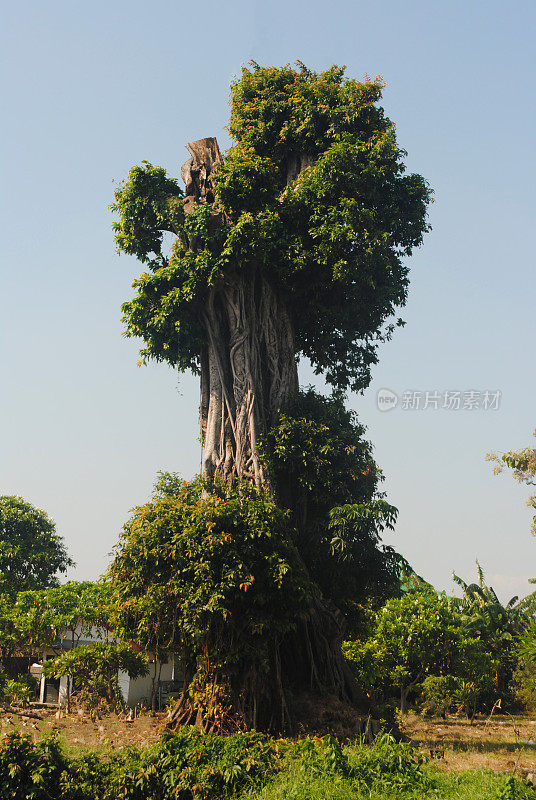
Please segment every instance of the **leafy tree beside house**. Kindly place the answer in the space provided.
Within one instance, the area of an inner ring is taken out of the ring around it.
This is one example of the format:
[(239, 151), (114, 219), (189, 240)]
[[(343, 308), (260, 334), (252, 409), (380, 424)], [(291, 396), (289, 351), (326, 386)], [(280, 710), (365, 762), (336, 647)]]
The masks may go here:
[[(44, 589), (19, 592), (14, 598), (9, 595), (0, 595), (0, 664), (5, 666), (7, 657), (14, 655), (34, 656), (42, 649), (51, 650), (59, 655), (66, 644), (69, 649), (76, 648), (80, 640), (97, 633), (104, 639), (108, 637), (110, 616), (108, 597), (109, 593), (108, 586), (103, 583), (73, 581), (65, 584)], [(69, 694), (66, 701), (69, 705)]]
[(44, 665), (45, 675), (57, 678), (68, 676), (76, 676), (77, 692), (77, 700), (95, 716), (100, 716), (100, 713), (124, 708), (124, 701), (119, 687), (118, 674), (119, 670), (126, 672), (130, 678), (136, 678), (147, 674), (148, 669), (146, 659), (127, 642), (95, 642), (71, 649), (53, 659), (47, 660)]

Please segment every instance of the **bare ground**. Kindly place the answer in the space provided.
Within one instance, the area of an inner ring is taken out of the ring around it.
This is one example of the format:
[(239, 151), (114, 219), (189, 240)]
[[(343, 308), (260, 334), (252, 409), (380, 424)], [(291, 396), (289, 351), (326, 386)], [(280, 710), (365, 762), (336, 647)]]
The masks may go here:
[(409, 712), (400, 722), (400, 727), (407, 737), (428, 756), (437, 760), (438, 767), (456, 771), (462, 771), (472, 769), (491, 769), (497, 771), (536, 771), (536, 719), (529, 716), (498, 715), (477, 717), (471, 726), (469, 720), (457, 717), (437, 718), (427, 718)]
[(26, 716), (22, 710), (19, 714), (5, 713), (0, 716), (0, 737), (3, 738), (12, 731), (30, 734), (32, 740), (36, 741), (48, 734), (55, 732), (71, 755), (80, 754), (88, 750), (117, 750), (127, 747), (146, 747), (152, 744), (159, 738), (167, 715), (163, 713), (152, 716), (146, 712), (129, 721), (126, 714), (111, 714), (93, 721), (88, 715), (81, 711), (59, 716), (56, 709), (45, 709), (37, 711), (33, 707), (30, 712), (39, 714), (42, 718), (38, 719)]
[[(471, 726), (468, 720), (456, 717), (426, 718), (409, 712), (399, 723), (403, 733), (442, 769), (457, 771), (473, 769), (491, 769), (497, 771), (536, 771), (536, 718), (525, 716), (495, 715), (491, 717), (478, 717)], [(35, 719), (24, 714), (0, 713), (0, 739), (15, 730), (29, 734), (35, 742), (55, 730), (70, 755), (78, 755), (90, 750), (103, 752), (116, 751), (128, 746), (146, 747), (157, 741), (165, 724), (167, 713), (159, 713), (152, 716), (146, 712), (129, 721), (126, 714), (112, 714), (94, 721), (81, 711), (58, 717), (56, 709), (43, 709), (38, 711), (34, 708), (32, 712), (40, 715), (42, 719)]]

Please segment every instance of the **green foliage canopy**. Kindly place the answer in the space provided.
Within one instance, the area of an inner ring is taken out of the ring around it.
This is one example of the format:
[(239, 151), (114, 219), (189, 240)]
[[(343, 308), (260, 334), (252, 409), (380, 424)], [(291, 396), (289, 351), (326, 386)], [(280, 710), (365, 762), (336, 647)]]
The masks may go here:
[(4, 662), (6, 657), (18, 653), (32, 653), (40, 647), (59, 648), (61, 639), (67, 638), (73, 647), (84, 636), (96, 631), (105, 639), (108, 634), (108, 625), (110, 620), (108, 587), (104, 582), (72, 582), (45, 589), (19, 592), (15, 597), (0, 593), (0, 663)]
[(370, 685), (390, 685), (400, 691), (402, 712), (405, 708), (408, 692), (422, 682), (429, 675), (456, 675), (478, 684), (491, 672), (492, 660), (481, 641), (466, 632), (463, 618), (446, 596), (436, 595), (409, 594), (399, 598), (391, 598), (379, 612), (370, 637), (364, 641), (345, 644), (345, 652), (360, 676)]
[(43, 590), (29, 591), (19, 593), (12, 607), (12, 617), (21, 642), (30, 647), (53, 646), (63, 637), (70, 638), (73, 645), (81, 638), (95, 631), (105, 638), (108, 630), (109, 618), (109, 588), (104, 582), (72, 581), (59, 586)]
[[(317, 74), (300, 63), (295, 67), (265, 68), (253, 63), (232, 86), (230, 132), (235, 141), (217, 174), (214, 202), (201, 204), (185, 217), (180, 186), (165, 171), (146, 162), (130, 171), (127, 181), (116, 191), (113, 207), (120, 217), (115, 226), (118, 249), (139, 258), (148, 268), (134, 283), (135, 297), (123, 306), (127, 335), (143, 338), (142, 357), (166, 361), (180, 368), (197, 370), (205, 335), (201, 314), (209, 289), (231, 272), (259, 269), (287, 301), (296, 338), (296, 347), (334, 387), (359, 389), (368, 384), (378, 343), (391, 337), (393, 325), (387, 321), (406, 300), (408, 269), (403, 260), (422, 241), (431, 191), (422, 176), (405, 174), (404, 152), (397, 144), (394, 127), (379, 104), (383, 83), (379, 80), (351, 81), (338, 66)], [(178, 235), (169, 256), (162, 253), (162, 230)], [(215, 224), (217, 213), (226, 224)]]
[(54, 523), (45, 512), (24, 501), (21, 497), (9, 496), (1, 496), (0, 501), (0, 592), (8, 594), (13, 597), (18, 591), (40, 589), (58, 584), (57, 573), (66, 571), (74, 563), (68, 556), (61, 537), (56, 533)]
[(309, 389), (292, 397), (276, 424), (266, 435), (260, 449), (262, 456), (270, 466), (282, 505), (292, 510), (292, 518), (298, 532), (298, 547), (311, 577), (320, 587), (323, 593), (349, 612), (354, 603), (364, 601), (380, 603), (399, 590), (399, 556), (392, 548), (380, 545), (380, 535), (384, 529), (393, 529), (397, 514), (396, 508), (387, 502), (379, 487), (383, 476), (374, 459), (370, 443), (364, 438), (365, 428), (358, 422), (354, 413), (346, 410), (340, 396), (324, 397)]
[(214, 668), (225, 662), (229, 676), (237, 664), (262, 663), (274, 638), (292, 629), (296, 616), (304, 607), (309, 585), (296, 550), (287, 516), (270, 499), (248, 485), (237, 485), (229, 490), (212, 486), (210, 495), (202, 497), (207, 488), (203, 480), (187, 483), (165, 474), (159, 482), (153, 501), (136, 509), (124, 529), (108, 574), (110, 580), (118, 634), (136, 642), (145, 650), (163, 657), (175, 651), (183, 655), (186, 669), (195, 670), (208, 653)]

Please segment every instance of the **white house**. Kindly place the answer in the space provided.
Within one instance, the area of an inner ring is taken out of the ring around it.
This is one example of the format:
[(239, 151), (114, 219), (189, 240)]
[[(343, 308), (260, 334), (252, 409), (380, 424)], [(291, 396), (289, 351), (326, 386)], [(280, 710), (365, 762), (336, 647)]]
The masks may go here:
[[(149, 706), (151, 701), (153, 677), (156, 673), (156, 698), (158, 707), (163, 707), (169, 698), (178, 696), (182, 688), (182, 681), (177, 658), (173, 657), (167, 662), (160, 662), (149, 659), (149, 673), (145, 676), (131, 679), (126, 672), (119, 670), (118, 675), (119, 688), (127, 705), (131, 707), (138, 705)], [(39, 682), (39, 702), (45, 704), (57, 704), (61, 707), (67, 704), (68, 695), (76, 686), (76, 675), (57, 679), (46, 677), (42, 674), (42, 663), (34, 663), (29, 670)], [(88, 629), (80, 623), (73, 631), (65, 631), (63, 636), (51, 647), (42, 648), (39, 653), (42, 662), (74, 647), (98, 642), (110, 641), (105, 631), (94, 627)]]

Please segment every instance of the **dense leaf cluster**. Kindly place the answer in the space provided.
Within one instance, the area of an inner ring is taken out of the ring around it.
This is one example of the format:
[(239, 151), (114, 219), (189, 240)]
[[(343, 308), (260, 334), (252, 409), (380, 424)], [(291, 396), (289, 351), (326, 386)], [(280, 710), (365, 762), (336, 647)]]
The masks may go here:
[[(389, 338), (394, 327), (387, 321), (406, 300), (408, 271), (403, 258), (422, 242), (431, 192), (422, 176), (405, 174), (404, 151), (397, 145), (394, 127), (378, 104), (383, 82), (349, 80), (338, 66), (318, 74), (302, 66), (264, 69), (253, 63), (232, 86), (230, 132), (235, 140), (216, 176), (215, 202), (204, 204), (185, 217), (180, 187), (159, 168), (146, 163), (131, 170), (128, 179), (116, 192), (113, 208), (120, 215), (115, 227), (118, 249), (136, 256), (150, 268), (133, 283), (137, 294), (123, 306), (127, 334), (144, 339), (143, 356), (167, 361), (181, 369), (198, 369), (203, 340), (202, 311), (210, 288), (235, 271), (260, 270), (287, 302), (295, 332), (297, 352), (306, 355), (332, 386), (357, 389), (367, 385), (378, 342)], [(162, 230), (174, 232), (178, 237), (169, 256), (162, 252)]]
[(478, 582), (469, 584), (454, 574), (454, 580), (463, 590), (461, 597), (450, 597), (436, 590), (414, 574), (413, 582), (406, 575), (402, 583), (402, 598), (392, 598), (369, 619), (368, 630), (345, 644), (344, 649), (362, 684), (370, 687), (371, 696), (391, 697), (399, 692), (403, 706), (407, 697), (420, 698), (421, 708), (432, 713), (463, 710), (471, 717), (478, 710), (491, 709), (499, 700), (503, 709), (519, 707), (520, 702), (532, 706), (536, 697), (536, 626), (534, 620), (535, 592), (520, 601), (515, 597), (502, 604), (492, 587), (486, 584), (484, 574), (477, 561)]
[(136, 509), (125, 527), (109, 572), (118, 631), (156, 654), (180, 653), (189, 673), (204, 669), (209, 658), (213, 672), (225, 666), (225, 674), (230, 680), (234, 670), (248, 664), (266, 672), (270, 648), (276, 639), (293, 628), (298, 613), (304, 609), (310, 586), (298, 554), (292, 529), (287, 516), (272, 500), (248, 485), (237, 485), (229, 489), (208, 486), (201, 480), (188, 483), (163, 475), (153, 501)]
[(208, 673), (208, 661), (213, 674), (223, 674), (232, 682), (233, 672), (266, 675), (273, 666), (274, 647), (311, 613), (312, 597), (323, 597), (345, 611), (353, 624), (359, 624), (362, 603), (377, 605), (399, 590), (399, 555), (379, 542), (382, 529), (392, 526), (397, 513), (377, 489), (382, 476), (373, 459), (371, 446), (363, 437), (364, 431), (339, 398), (323, 398), (310, 390), (296, 395), (264, 440), (260, 453), (271, 468), (276, 488), (276, 499), (242, 483), (229, 487), (200, 479), (187, 483), (170, 474), (160, 475), (153, 501), (136, 509), (125, 527), (109, 571), (116, 622), (122, 637), (131, 638), (154, 653), (180, 653), (188, 672)]
[(121, 694), (118, 679), (118, 672), (123, 671), (131, 678), (136, 678), (147, 674), (148, 668), (146, 659), (129, 644), (125, 642), (95, 642), (88, 645), (77, 646), (52, 659), (48, 659), (43, 666), (44, 674), (55, 678), (66, 676), (75, 676), (77, 689), (76, 694), (77, 701), (92, 713), (96, 713), (122, 709), (125, 704)]
[(484, 643), (467, 631), (464, 618), (445, 595), (412, 593), (399, 598), (391, 598), (378, 613), (368, 639), (345, 643), (345, 654), (352, 663), (362, 683), (378, 696), (389, 696), (393, 689), (399, 693), (402, 711), (406, 711), (406, 702), (409, 692), (415, 692), (431, 676), (452, 676), (465, 682), (465, 698), (473, 712), (477, 700), (491, 685), (494, 662)]
[(79, 639), (91, 633), (98, 633), (104, 638), (110, 618), (108, 603), (108, 588), (106, 584), (87, 581), (81, 582), (72, 581), (59, 586), (46, 589), (20, 592), (14, 597), (10, 595), (0, 595), (0, 663), (4, 662), (7, 656), (17, 653), (32, 653), (42, 647), (59, 648), (62, 637), (68, 639), (73, 648)]
[(309, 389), (292, 398), (276, 424), (266, 435), (260, 451), (273, 472), (280, 502), (292, 511), (292, 517), (298, 532), (298, 546), (310, 575), (325, 595), (349, 612), (359, 602), (379, 603), (398, 590), (400, 557), (392, 548), (380, 545), (380, 537), (383, 530), (393, 528), (398, 512), (378, 489), (383, 477), (373, 457), (371, 444), (364, 438), (365, 428), (358, 422), (354, 413), (345, 409), (340, 397), (323, 397)]

